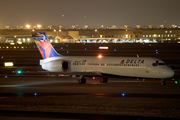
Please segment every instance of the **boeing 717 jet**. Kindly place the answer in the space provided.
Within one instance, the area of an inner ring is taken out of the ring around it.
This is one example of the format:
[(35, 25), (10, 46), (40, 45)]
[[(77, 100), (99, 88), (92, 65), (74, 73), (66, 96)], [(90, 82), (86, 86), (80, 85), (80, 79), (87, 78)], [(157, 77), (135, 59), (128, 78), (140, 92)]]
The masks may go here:
[(165, 85), (166, 83), (165, 81), (166, 79), (174, 76), (174, 71), (170, 68), (161, 60), (157, 58), (145, 57), (106, 57), (98, 56), (100, 57), (92, 56), (64, 56), (60, 54), (57, 53), (49, 41), (47, 35), (43, 32), (38, 32), (40, 33), (35, 33), (39, 36), (37, 37), (33, 37), (41, 54), (43, 59), (39, 62), (42, 67), (42, 69), (52, 72), (56, 72), (60, 74), (66, 74), (75, 76), (79, 76), (78, 82), (81, 84), (86, 83), (85, 75), (86, 76), (92, 76), (92, 75), (96, 76), (100, 76), (100, 82), (105, 83), (107, 83), (108, 79), (109, 78), (105, 75), (112, 75), (123, 76), (141, 78), (154, 78), (161, 79), (162, 81), (162, 85)]

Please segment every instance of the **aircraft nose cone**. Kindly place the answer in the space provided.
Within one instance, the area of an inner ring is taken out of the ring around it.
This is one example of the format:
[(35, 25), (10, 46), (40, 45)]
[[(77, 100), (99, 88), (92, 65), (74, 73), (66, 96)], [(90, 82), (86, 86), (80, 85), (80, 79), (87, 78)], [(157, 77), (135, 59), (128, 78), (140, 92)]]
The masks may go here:
[(175, 73), (174, 72), (172, 69), (170, 69), (165, 72), (164, 73), (166, 74), (167, 78), (173, 77)]

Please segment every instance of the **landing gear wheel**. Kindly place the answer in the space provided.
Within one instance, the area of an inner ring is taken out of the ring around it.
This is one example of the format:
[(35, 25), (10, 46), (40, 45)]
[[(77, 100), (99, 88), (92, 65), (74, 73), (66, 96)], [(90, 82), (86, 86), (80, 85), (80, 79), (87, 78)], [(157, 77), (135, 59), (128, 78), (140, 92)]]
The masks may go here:
[(86, 79), (84, 78), (80, 78), (82, 79), (78, 79), (78, 83), (81, 84), (85, 84), (86, 83)]
[(162, 79), (161, 81), (161, 85), (166, 85), (166, 81), (165, 83), (166, 79)]
[(161, 85), (166, 85), (166, 83), (167, 82), (163, 81), (162, 80)]
[(108, 79), (109, 78), (100, 78), (100, 82), (103, 83), (107, 83)]

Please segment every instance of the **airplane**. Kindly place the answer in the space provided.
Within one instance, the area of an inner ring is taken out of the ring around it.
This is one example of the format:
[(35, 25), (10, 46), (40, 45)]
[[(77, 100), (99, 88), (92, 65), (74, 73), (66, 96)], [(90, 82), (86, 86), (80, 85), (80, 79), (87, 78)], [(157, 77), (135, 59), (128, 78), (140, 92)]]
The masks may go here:
[(166, 79), (174, 76), (174, 71), (170, 68), (161, 60), (157, 58), (147, 57), (113, 57), (97, 56), (99, 57), (93, 56), (64, 56), (56, 52), (56, 51), (53, 47), (49, 41), (47, 36), (46, 33), (42, 32), (38, 32), (36, 37), (33, 37), (43, 59), (40, 60), (40, 64), (42, 68), (43, 69), (47, 71), (54, 72), (56, 72), (60, 74), (65, 74), (75, 76), (79, 76), (78, 83), (82, 84), (86, 83), (86, 79), (85, 76), (92, 76), (92, 75), (96, 76), (100, 76), (100, 82), (103, 83), (107, 83), (108, 81), (108, 76), (105, 75), (110, 75), (123, 76), (141, 78), (148, 78), (161, 79), (162, 83), (160, 84), (165, 85), (166, 83)]

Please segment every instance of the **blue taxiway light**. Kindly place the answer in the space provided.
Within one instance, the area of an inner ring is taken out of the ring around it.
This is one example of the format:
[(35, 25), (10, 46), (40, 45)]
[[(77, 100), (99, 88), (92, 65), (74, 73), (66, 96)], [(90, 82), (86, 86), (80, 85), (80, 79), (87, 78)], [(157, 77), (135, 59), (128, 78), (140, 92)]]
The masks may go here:
[(63, 47), (60, 48), (63, 49)]
[(7, 78), (7, 76), (4, 77)]
[(85, 50), (87, 50), (86, 47)]
[(113, 50), (116, 51), (116, 49)]
[(66, 52), (69, 53), (69, 51)]
[(123, 94), (122, 92), (122, 96), (125, 96), (124, 92)]
[(158, 54), (158, 52), (155, 53)]
[(65, 46), (68, 47), (68, 45)]
[(37, 94), (38, 93), (34, 93), (35, 97)]

